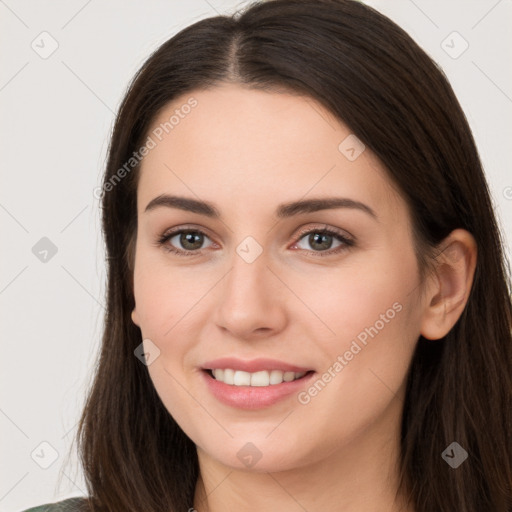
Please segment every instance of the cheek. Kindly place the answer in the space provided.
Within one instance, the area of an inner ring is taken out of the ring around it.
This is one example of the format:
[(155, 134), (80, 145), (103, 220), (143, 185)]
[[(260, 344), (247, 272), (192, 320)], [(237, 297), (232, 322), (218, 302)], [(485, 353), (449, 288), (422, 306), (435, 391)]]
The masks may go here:
[[(323, 370), (337, 375), (328, 386), (335, 393), (342, 393), (341, 401), (346, 400), (346, 405), (352, 404), (357, 412), (359, 399), (368, 404), (366, 397), (373, 397), (371, 401), (388, 400), (394, 396), (389, 390), (398, 391), (406, 374), (419, 333), (419, 315), (415, 300), (417, 293), (414, 288), (416, 273), (416, 263), (414, 257), (405, 257), (399, 261), (390, 254), (388, 258), (384, 255), (378, 259), (374, 258), (372, 264), (350, 269), (345, 268), (327, 277), (315, 281), (314, 287), (304, 281), (302, 285), (302, 292), (312, 311), (316, 312), (328, 330), (323, 328), (321, 323), (315, 321), (323, 334), (317, 337), (317, 347), (322, 352)], [(330, 403), (327, 399), (324, 405), (327, 409)], [(350, 388), (350, 397), (345, 393)], [(336, 368), (331, 368), (338, 362)]]
[[(148, 369), (157, 390), (163, 389), (168, 399), (172, 398), (173, 404), (181, 396), (179, 382), (183, 382), (183, 374), (190, 369), (190, 359), (194, 345), (200, 337), (197, 331), (199, 326), (205, 322), (205, 308), (208, 304), (207, 291), (213, 289), (217, 277), (211, 272), (199, 273), (196, 269), (177, 268), (147, 257), (141, 256), (138, 261), (134, 274), (134, 288), (137, 314), (143, 339), (150, 339), (159, 349), (159, 357)], [(183, 395), (183, 404), (186, 404), (186, 395)]]
[(404, 315), (405, 303), (411, 299), (411, 285), (414, 281), (415, 266), (413, 261), (396, 261), (384, 255), (380, 258), (375, 258), (367, 263), (363, 262), (350, 266), (341, 265), (323, 272), (316, 272), (314, 278), (303, 277), (294, 283), (294, 290), (304, 303), (317, 316), (318, 321), (311, 315), (306, 315), (311, 326), (316, 322), (319, 336), (332, 346), (341, 348), (361, 333), (360, 339), (364, 340), (366, 331), (376, 324), (377, 330), (383, 333), (392, 323), (396, 329)]
[(197, 279), (193, 277), (189, 279), (180, 269), (173, 268), (146, 256), (142, 250), (137, 261), (134, 273), (134, 291), (137, 313), (140, 321), (142, 332), (148, 337), (153, 336), (162, 339), (172, 335), (173, 328), (191, 309), (204, 290), (204, 285), (199, 284)]
[(136, 306), (141, 328), (142, 338), (151, 340), (159, 349), (159, 355), (147, 368), (156, 391), (166, 408), (178, 423), (188, 425), (187, 415), (183, 416), (185, 411), (190, 412), (194, 405), (184, 387), (183, 362), (188, 350), (190, 340), (182, 331), (190, 319), (188, 315), (193, 315), (195, 311), (193, 308), (199, 294), (192, 292), (179, 271), (173, 270), (154, 262), (144, 260), (143, 256), (138, 259), (134, 274), (134, 287)]

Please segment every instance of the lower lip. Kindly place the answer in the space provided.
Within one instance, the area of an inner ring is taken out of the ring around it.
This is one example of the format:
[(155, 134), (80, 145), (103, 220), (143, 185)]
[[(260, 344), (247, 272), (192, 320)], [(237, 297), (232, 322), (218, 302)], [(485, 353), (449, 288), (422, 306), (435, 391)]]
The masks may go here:
[(243, 409), (258, 409), (270, 406), (301, 390), (314, 376), (316, 372), (312, 372), (299, 379), (289, 382), (283, 382), (279, 384), (266, 386), (238, 386), (226, 384), (213, 378), (206, 370), (201, 371), (211, 393), (221, 402), (230, 406)]

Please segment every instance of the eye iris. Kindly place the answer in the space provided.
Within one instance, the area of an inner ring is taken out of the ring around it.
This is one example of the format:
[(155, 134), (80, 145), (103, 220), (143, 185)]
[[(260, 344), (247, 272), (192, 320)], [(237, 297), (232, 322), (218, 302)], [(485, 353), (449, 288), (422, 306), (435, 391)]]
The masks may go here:
[[(316, 251), (315, 247), (315, 243), (320, 243), (320, 250), (321, 249), (329, 249), (332, 244), (332, 235), (325, 234), (319, 233), (314, 233), (309, 236), (309, 242)], [(326, 238), (328, 241), (327, 245), (325, 242)], [(319, 242), (319, 238), (320, 239), (322, 240)]]
[[(183, 247), (187, 250), (191, 250), (198, 249), (201, 247), (202, 243), (202, 236), (200, 233), (194, 232), (185, 232), (180, 235), (180, 242)], [(193, 238), (198, 238), (199, 240), (199, 244), (197, 244), (197, 239), (195, 243), (196, 245), (194, 246)], [(193, 244), (192, 245), (192, 247), (186, 245), (189, 243)]]

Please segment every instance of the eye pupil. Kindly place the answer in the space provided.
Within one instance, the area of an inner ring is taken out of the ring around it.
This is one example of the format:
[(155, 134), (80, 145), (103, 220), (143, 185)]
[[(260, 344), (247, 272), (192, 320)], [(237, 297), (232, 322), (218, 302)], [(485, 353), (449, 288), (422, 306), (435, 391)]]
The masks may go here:
[[(325, 234), (319, 233), (313, 233), (315, 234), (311, 234), (309, 238), (309, 242), (313, 248), (315, 248), (315, 244), (320, 243), (320, 249), (329, 249), (332, 244), (332, 235)], [(325, 239), (327, 239), (329, 243), (325, 243)], [(319, 238), (321, 241), (319, 242)]]

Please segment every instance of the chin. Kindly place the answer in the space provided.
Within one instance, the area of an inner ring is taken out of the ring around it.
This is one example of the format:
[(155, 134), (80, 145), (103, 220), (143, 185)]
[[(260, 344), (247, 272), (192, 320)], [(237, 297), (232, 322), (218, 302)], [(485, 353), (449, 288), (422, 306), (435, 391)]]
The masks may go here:
[(307, 456), (305, 453), (303, 458), (297, 452), (297, 443), (293, 446), (280, 443), (278, 448), (267, 440), (266, 442), (250, 441), (239, 443), (241, 442), (231, 440), (229, 446), (224, 445), (219, 452), (219, 445), (215, 446), (213, 450), (205, 451), (207, 457), (215, 459), (219, 463), (232, 469), (238, 471), (243, 471), (255, 473), (262, 473), (286, 471), (301, 467), (307, 464)]

